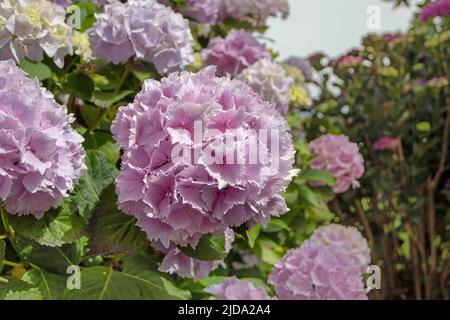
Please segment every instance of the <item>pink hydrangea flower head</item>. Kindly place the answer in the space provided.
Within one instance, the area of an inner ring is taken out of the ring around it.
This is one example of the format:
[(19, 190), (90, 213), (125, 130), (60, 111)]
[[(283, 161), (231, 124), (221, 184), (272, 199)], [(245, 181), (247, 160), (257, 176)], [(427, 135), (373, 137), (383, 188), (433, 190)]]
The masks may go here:
[(274, 286), (276, 292), (279, 299), (284, 300), (367, 300), (367, 293), (364, 287), (363, 278), (358, 266), (353, 264), (348, 251), (343, 248), (322, 244), (324, 243), (306, 241), (300, 248), (291, 250), (279, 261), (275, 265), (269, 277), (269, 283)]
[(437, 0), (427, 4), (422, 10), (419, 16), (419, 19), (421, 23), (426, 23), (430, 18), (441, 17), (445, 17), (449, 15), (450, 15), (450, 0)]
[(188, 21), (168, 7), (156, 2), (156, 0), (131, 0), (126, 3), (122, 3), (117, 1), (105, 6), (104, 12), (97, 15), (97, 21), (89, 31), (91, 46), (94, 56), (115, 64), (123, 63), (132, 57), (153, 63), (160, 74), (164, 74), (181, 70), (193, 60), (193, 39), (189, 27)]
[(85, 153), (82, 147), (83, 138), (71, 128), (71, 124), (74, 120), (72, 116), (67, 114), (66, 108), (56, 103), (51, 93), (39, 87), (38, 83), (26, 77), (25, 73), (15, 66), (14, 61), (0, 61), (0, 200), (4, 202), (5, 209), (11, 214), (26, 215), (31, 214), (38, 218), (42, 217), (45, 212), (53, 206), (58, 205), (62, 199), (74, 186), (77, 180), (85, 169), (84, 160)]
[(320, 227), (316, 229), (310, 239), (312, 243), (322, 244), (339, 247), (344, 249), (348, 252), (352, 262), (352, 264), (359, 267), (362, 273), (366, 272), (371, 260), (370, 250), (367, 241), (355, 227), (332, 224), (331, 225)]
[(249, 32), (241, 30), (232, 30), (225, 39), (219, 37), (212, 39), (208, 47), (201, 52), (205, 66), (213, 65), (217, 66), (217, 74), (220, 76), (228, 75), (235, 76), (248, 67), (252, 65), (261, 59), (270, 59), (270, 55), (265, 46), (257, 41)]
[(216, 285), (212, 285), (206, 288), (205, 292), (215, 296), (217, 300), (242, 300), (246, 301), (251, 300), (271, 300), (267, 293), (263, 287), (257, 287), (252, 283), (248, 281), (241, 280), (235, 277), (229, 277), (224, 280), (221, 284)]
[(285, 20), (288, 16), (290, 10), (288, 0), (222, 0), (222, 5), (221, 9), (220, 20), (223, 21), (229, 18), (247, 22), (254, 26), (266, 26), (268, 17), (275, 17), (280, 16)]
[[(148, 79), (133, 103), (120, 109), (112, 127), (114, 137), (124, 151), (121, 170), (116, 182), (120, 208), (125, 212), (136, 216), (140, 227), (146, 231), (150, 240), (160, 240), (166, 248), (172, 243), (179, 245), (195, 245), (203, 234), (223, 232), (227, 227), (258, 222), (266, 223), (271, 216), (283, 214), (286, 210), (285, 202), (279, 193), (287, 187), (296, 171), (292, 169), (294, 158), (294, 150), (286, 121), (268, 103), (264, 101), (249, 87), (240, 81), (216, 77), (214, 67), (208, 67), (196, 74), (185, 72), (171, 74), (160, 82)], [(254, 155), (251, 146), (254, 141), (265, 161), (250, 161)], [(257, 132), (266, 132), (271, 139), (257, 139)]]
[[(170, 274), (176, 274), (182, 277), (194, 279), (199, 279), (207, 277), (210, 273), (221, 266), (225, 267), (223, 260), (211, 261), (204, 261), (195, 259), (184, 254), (180, 249), (173, 245), (168, 249), (159, 243), (157, 243), (152, 246), (166, 254), (158, 270)], [(228, 228), (225, 231), (225, 251), (230, 252), (234, 240), (234, 233), (232, 229)]]
[(318, 155), (311, 161), (311, 168), (314, 170), (320, 170), (329, 171), (336, 179), (336, 184), (332, 190), (336, 193), (341, 193), (345, 192), (350, 188), (356, 188), (360, 187), (358, 180), (364, 173), (364, 161), (357, 144), (351, 142), (347, 136), (343, 135), (338, 135), (326, 134), (311, 142), (310, 147), (311, 152)]
[(397, 148), (399, 145), (399, 139), (396, 137), (386, 136), (378, 139), (372, 146), (373, 150), (378, 151), (391, 149), (390, 150)]
[(285, 71), (281, 66), (269, 59), (262, 59), (251, 66), (243, 70), (236, 78), (246, 83), (265, 100), (273, 104), (276, 110), (285, 116), (289, 110), (289, 105), (291, 98), (291, 91), (294, 84), (294, 79), (287, 76)]

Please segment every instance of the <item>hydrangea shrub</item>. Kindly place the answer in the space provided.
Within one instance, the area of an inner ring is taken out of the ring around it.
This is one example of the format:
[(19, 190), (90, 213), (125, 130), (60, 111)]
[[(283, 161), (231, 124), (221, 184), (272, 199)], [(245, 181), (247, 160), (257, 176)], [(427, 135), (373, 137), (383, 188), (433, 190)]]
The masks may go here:
[[(321, 53), (284, 58), (283, 52), (276, 52), (264, 34), (273, 19), (290, 15), (287, 0), (51, 0), (3, 0), (0, 9), (0, 299), (75, 299), (146, 300), (150, 299), (237, 300), (339, 300), (448, 298), (448, 210), (450, 201), (448, 55), (448, 0), (426, 1), (418, 8), (408, 32), (367, 35), (360, 46), (333, 59)], [(72, 290), (67, 276), (80, 266), (81, 289)], [(379, 269), (381, 288), (368, 287)], [(73, 9), (81, 15), (77, 23)]]

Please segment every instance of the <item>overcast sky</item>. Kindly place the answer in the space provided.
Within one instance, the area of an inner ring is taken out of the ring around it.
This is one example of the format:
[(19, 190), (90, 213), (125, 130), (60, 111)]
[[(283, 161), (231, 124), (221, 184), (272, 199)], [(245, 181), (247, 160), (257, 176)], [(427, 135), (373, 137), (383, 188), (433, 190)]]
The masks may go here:
[[(332, 56), (338, 55), (359, 44), (361, 37), (369, 32), (367, 25), (368, 16), (367, 9), (372, 5), (379, 6), (380, 12), (381, 32), (406, 30), (410, 19), (413, 13), (413, 9), (401, 8), (394, 9), (392, 4), (379, 0), (289, 0), (291, 8), (291, 14), (287, 20), (275, 19), (270, 19), (270, 26), (267, 36), (276, 42), (269, 44), (280, 53), (282, 59), (291, 55), (305, 56), (320, 50)], [(422, 1), (418, 0), (416, 4)]]

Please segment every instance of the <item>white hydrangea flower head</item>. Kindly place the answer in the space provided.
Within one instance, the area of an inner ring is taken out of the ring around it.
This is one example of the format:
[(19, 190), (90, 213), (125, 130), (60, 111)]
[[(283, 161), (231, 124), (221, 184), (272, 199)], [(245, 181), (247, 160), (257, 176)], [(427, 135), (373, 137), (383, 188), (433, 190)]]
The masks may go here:
[(287, 76), (283, 68), (275, 62), (269, 59), (262, 59), (257, 62), (246, 69), (243, 70), (242, 73), (237, 76), (238, 79), (246, 83), (265, 100), (273, 104), (276, 110), (280, 112), (282, 115), (286, 115), (289, 109), (289, 105), (291, 98), (291, 93), (294, 83), (294, 79)]
[(44, 0), (2, 0), (0, 3), (0, 60), (4, 60), (12, 58), (18, 62), (22, 61), (25, 58), (35, 61), (40, 61), (44, 58), (44, 53), (53, 59), (56, 65), (61, 68), (64, 64), (64, 57), (69, 54), (72, 54), (72, 31), (65, 21), (66, 10), (60, 5)]

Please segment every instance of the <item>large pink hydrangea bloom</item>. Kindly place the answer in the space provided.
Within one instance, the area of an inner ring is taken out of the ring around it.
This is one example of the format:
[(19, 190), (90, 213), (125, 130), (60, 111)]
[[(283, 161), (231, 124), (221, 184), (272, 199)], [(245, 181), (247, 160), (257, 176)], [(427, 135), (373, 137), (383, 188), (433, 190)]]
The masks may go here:
[(317, 242), (306, 241), (300, 248), (291, 250), (279, 261), (275, 265), (269, 277), (269, 283), (274, 286), (276, 292), (279, 299), (284, 300), (366, 300), (367, 296), (359, 266), (354, 264), (348, 251), (338, 246), (332, 246)]
[(271, 300), (267, 293), (263, 287), (257, 287), (252, 283), (248, 281), (241, 280), (235, 277), (228, 277), (220, 284), (208, 286), (205, 290), (205, 292), (214, 295), (217, 300), (242, 300), (246, 301), (251, 300)]
[[(285, 202), (279, 193), (287, 187), (296, 171), (292, 169), (294, 151), (287, 123), (273, 108), (243, 83), (215, 76), (215, 68), (209, 67), (196, 74), (185, 72), (171, 75), (161, 81), (147, 80), (133, 103), (120, 109), (112, 127), (113, 136), (123, 149), (122, 167), (116, 183), (120, 209), (137, 217), (138, 225), (147, 233), (149, 240), (160, 240), (164, 246), (169, 247), (170, 243), (194, 246), (203, 234), (222, 232), (228, 227), (259, 222), (266, 223), (271, 216), (283, 214), (286, 210)], [(262, 153), (264, 161), (250, 162), (252, 141)], [(230, 142), (224, 153), (216, 153), (218, 142)], [(264, 139), (256, 133), (263, 131), (269, 136), (276, 132), (278, 138)], [(174, 149), (177, 156), (181, 147), (183, 157), (174, 159)], [(280, 144), (274, 149), (275, 142)]]
[(329, 171), (336, 179), (336, 184), (332, 190), (336, 193), (341, 193), (345, 192), (350, 188), (356, 188), (360, 187), (358, 179), (362, 177), (364, 173), (364, 161), (357, 144), (351, 142), (347, 136), (343, 135), (338, 135), (326, 134), (311, 142), (310, 145), (310, 151), (318, 155), (311, 161), (311, 168), (314, 170), (320, 170)]
[(217, 74), (220, 76), (228, 75), (235, 76), (248, 67), (260, 60), (265, 58), (270, 59), (270, 55), (265, 46), (257, 41), (249, 32), (242, 30), (234, 30), (229, 33), (225, 39), (220, 37), (212, 39), (208, 47), (202, 51), (202, 57), (206, 66), (214, 65), (217, 66)]
[(322, 244), (339, 247), (345, 249), (349, 253), (352, 264), (360, 268), (362, 273), (366, 272), (371, 260), (370, 250), (367, 241), (358, 230), (354, 227), (335, 224), (331, 224), (331, 225), (320, 227), (316, 229), (310, 239), (312, 243)]
[(71, 128), (71, 124), (74, 120), (72, 116), (67, 114), (66, 108), (56, 103), (51, 93), (39, 87), (38, 83), (30, 79), (11, 61), (0, 61), (0, 200), (4, 201), (5, 208), (10, 214), (26, 215), (31, 214), (39, 218), (49, 209), (53, 206), (58, 205), (67, 192), (71, 190), (85, 168), (84, 161), (85, 152), (82, 147), (83, 138)]

